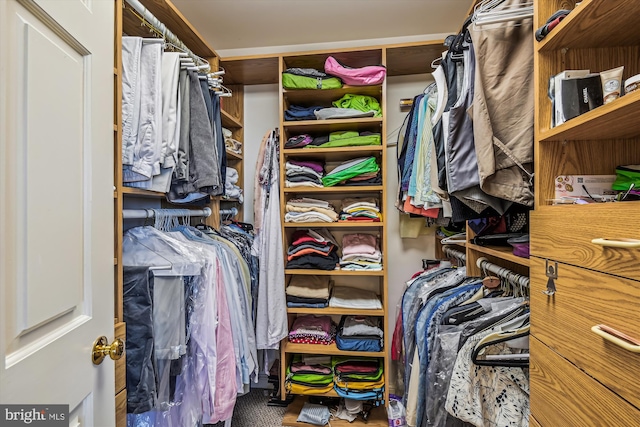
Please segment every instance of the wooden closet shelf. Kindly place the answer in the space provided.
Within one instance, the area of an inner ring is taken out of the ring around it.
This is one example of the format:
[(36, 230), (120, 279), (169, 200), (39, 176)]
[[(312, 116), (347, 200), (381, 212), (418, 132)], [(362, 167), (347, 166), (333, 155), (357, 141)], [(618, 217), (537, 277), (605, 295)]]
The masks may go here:
[(554, 29), (538, 45), (538, 52), (549, 52), (564, 48), (595, 48), (637, 45), (640, 34), (640, 28), (637, 24), (637, 20), (640, 13), (640, 2), (634, 1), (610, 0), (583, 0), (581, 4), (577, 7)]
[(379, 100), (382, 95), (382, 85), (360, 86), (353, 86), (345, 85), (341, 88), (335, 89), (287, 89), (283, 90), (283, 97), (291, 103), (297, 105), (301, 103), (307, 103), (311, 99), (319, 105), (325, 103), (330, 103), (339, 99), (346, 94), (354, 94), (371, 96)]
[(342, 276), (377, 276), (381, 277), (384, 276), (384, 270), (380, 271), (373, 271), (369, 270), (361, 271), (333, 270), (300, 269), (285, 269), (285, 274), (290, 275), (319, 275)]
[[(173, 3), (169, 1), (147, 0), (140, 0), (144, 7), (148, 9), (151, 13), (171, 31), (187, 46), (197, 55), (207, 59), (218, 56), (196, 29), (184, 16)], [(140, 25), (138, 20), (138, 26)]]
[(329, 223), (321, 222), (314, 222), (312, 223), (284, 223), (284, 228), (301, 228), (305, 229), (314, 228), (339, 228), (350, 229), (359, 228), (357, 229), (366, 228), (384, 228), (384, 222), (333, 222)]
[(325, 132), (327, 133), (340, 130), (365, 130), (370, 129), (379, 130), (382, 126), (383, 118), (366, 117), (368, 118), (356, 118), (344, 119), (322, 120), (294, 121), (287, 121), (283, 122), (284, 130), (293, 135), (297, 133), (319, 132)]
[(221, 110), (221, 116), (222, 126), (229, 129), (239, 129), (243, 127), (243, 126), (239, 119), (233, 116), (225, 110)]
[(372, 310), (362, 309), (336, 308), (335, 307), (313, 308), (295, 307), (297, 308), (287, 307), (287, 313), (292, 314), (304, 314), (327, 315), (350, 315), (373, 316), (385, 316), (385, 309), (370, 309)]
[[(345, 420), (337, 419), (331, 419), (331, 427), (356, 427), (360, 426), (375, 427), (388, 427), (389, 424), (384, 406), (373, 408), (366, 423), (364, 423), (360, 418), (351, 423)], [(304, 404), (309, 399), (301, 396), (295, 399), (292, 403), (288, 405), (287, 409), (282, 422), (282, 426), (297, 427), (309, 427), (309, 423), (298, 422), (297, 419)]]
[(243, 158), (242, 154), (238, 154), (234, 152), (227, 150), (226, 149), (227, 160), (236, 160), (240, 161), (244, 159)]
[(302, 187), (284, 188), (284, 193), (304, 193), (302, 194), (311, 193), (345, 193), (354, 194), (366, 192), (383, 192), (383, 186), (335, 186), (333, 187), (324, 187), (320, 188), (312, 187)]
[(476, 245), (469, 242), (466, 245), (467, 248), (477, 252), (483, 253), (489, 255), (524, 266), (529, 267), (530, 263), (530, 259), (526, 258), (519, 257), (513, 254), (513, 249), (510, 247), (503, 247), (493, 246), (491, 247)]
[(125, 195), (132, 195), (141, 197), (152, 198), (165, 198), (166, 193), (159, 192), (148, 190), (129, 187), (123, 186), (122, 189), (122, 193)]
[(621, 139), (634, 137), (640, 135), (640, 122), (638, 118), (640, 114), (640, 90), (621, 97), (608, 104), (596, 108), (551, 129), (541, 131), (539, 135), (539, 141), (589, 140), (612, 139)]
[(370, 145), (368, 146), (336, 147), (326, 148), (312, 148), (284, 149), (283, 153), (285, 157), (294, 157), (298, 158), (302, 157), (323, 158), (328, 161), (351, 158), (355, 156), (363, 157), (374, 156), (379, 157), (383, 151), (383, 147), (381, 145), (375, 146)]
[(339, 350), (335, 343), (329, 345), (315, 344), (303, 344), (291, 343), (286, 339), (280, 344), (284, 346), (284, 353), (308, 354), (329, 355), (355, 356), (368, 357), (384, 357), (386, 353), (384, 350), (380, 352), (347, 351)]

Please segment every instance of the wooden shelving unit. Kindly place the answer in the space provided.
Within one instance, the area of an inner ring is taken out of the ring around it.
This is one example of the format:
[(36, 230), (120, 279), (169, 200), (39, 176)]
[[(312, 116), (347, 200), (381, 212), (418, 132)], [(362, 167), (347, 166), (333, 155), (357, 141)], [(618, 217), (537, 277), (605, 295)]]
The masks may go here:
[[(540, 27), (557, 9), (573, 10), (543, 41), (535, 43), (536, 153), (535, 166), (536, 210), (532, 213), (531, 234), (531, 375), (530, 379), (532, 424), (542, 427), (562, 425), (609, 425), (632, 424), (640, 418), (636, 396), (639, 390), (636, 383), (626, 381), (627, 373), (637, 371), (636, 361), (628, 353), (593, 333), (591, 327), (601, 322), (632, 334), (637, 331), (625, 310), (627, 304), (635, 308), (640, 302), (637, 292), (637, 251), (603, 247), (590, 242), (594, 237), (640, 239), (637, 227), (630, 226), (640, 211), (638, 202), (604, 203), (549, 206), (555, 192), (555, 177), (562, 175), (614, 175), (616, 166), (640, 164), (640, 126), (637, 119), (640, 108), (640, 93), (631, 93), (550, 129), (552, 107), (547, 95), (548, 79), (564, 70), (587, 69), (596, 73), (624, 65), (623, 80), (640, 73), (640, 27), (637, 23), (640, 2), (632, 0), (583, 0), (578, 6), (574, 0), (541, 0), (536, 2), (534, 28)], [(552, 296), (544, 295), (548, 281), (548, 265), (556, 267), (558, 291)], [(574, 384), (580, 389), (581, 399), (561, 392), (565, 384)], [(580, 402), (596, 402), (591, 416), (585, 413)], [(615, 372), (622, 373), (614, 379)]]
[[(281, 177), (284, 177), (284, 165), (288, 159), (321, 159), (327, 162), (338, 162), (371, 155), (378, 160), (384, 177), (386, 166), (386, 136), (385, 107), (386, 83), (380, 85), (357, 87), (346, 86), (340, 89), (326, 90), (285, 90), (280, 86), (281, 145), (290, 137), (304, 133), (316, 135), (327, 135), (332, 132), (349, 130), (378, 132), (381, 136), (381, 145), (369, 146), (293, 149), (282, 149), (280, 154), (281, 168)], [(386, 223), (385, 205), (386, 185), (363, 186), (307, 187), (284, 188), (284, 179), (281, 179), (281, 212), (284, 219), (286, 200), (305, 195), (336, 203), (343, 198), (374, 196), (379, 199), (383, 220), (379, 222), (355, 223), (340, 222), (326, 223), (282, 223), (284, 244), (288, 246), (289, 237), (296, 228), (328, 228), (338, 236), (350, 232), (361, 232), (379, 235), (384, 267), (386, 261), (386, 240), (384, 234)], [(384, 318), (385, 342), (390, 343), (391, 332), (388, 328), (386, 319), (389, 312), (386, 271), (364, 271), (285, 269), (285, 276), (302, 275), (332, 276), (337, 285), (349, 285), (355, 280), (375, 288), (382, 301), (383, 308), (379, 310), (355, 310), (326, 307), (321, 309), (305, 308), (288, 308), (290, 326), (297, 315), (313, 314), (336, 316), (351, 314), (371, 315)], [(331, 106), (332, 101), (339, 99), (345, 94), (361, 94), (375, 97), (380, 102), (383, 117), (300, 121), (284, 121), (284, 111), (291, 105), (314, 105)], [(292, 55), (283, 55), (280, 59), (279, 72), (291, 67), (310, 67), (323, 70), (325, 59), (330, 55), (354, 67), (384, 63), (384, 53), (381, 48), (361, 51), (309, 52)], [(286, 368), (294, 354), (316, 354), (383, 358), (385, 372), (389, 372), (388, 344), (379, 352), (340, 351), (335, 345), (294, 344), (285, 339), (281, 344), (281, 389), (285, 390)], [(388, 386), (384, 398), (388, 401)], [(282, 425), (293, 425), (285, 420)], [(290, 410), (295, 408), (292, 404)]]

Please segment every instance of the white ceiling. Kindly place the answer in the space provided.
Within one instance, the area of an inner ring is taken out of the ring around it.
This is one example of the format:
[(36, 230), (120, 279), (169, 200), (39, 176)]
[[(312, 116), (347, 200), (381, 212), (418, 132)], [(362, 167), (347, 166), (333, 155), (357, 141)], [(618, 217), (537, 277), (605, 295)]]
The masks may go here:
[(327, 43), (448, 33), (455, 31), (460, 27), (473, 0), (172, 0), (178, 8), (216, 51), (235, 50), (247, 50), (264, 47)]

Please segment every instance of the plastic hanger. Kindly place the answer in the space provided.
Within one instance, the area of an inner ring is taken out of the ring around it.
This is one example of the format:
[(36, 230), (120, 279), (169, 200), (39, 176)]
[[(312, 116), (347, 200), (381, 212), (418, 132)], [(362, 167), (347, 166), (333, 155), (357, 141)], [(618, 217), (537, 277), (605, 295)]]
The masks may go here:
[(484, 348), (503, 342), (513, 341), (520, 338), (525, 338), (529, 337), (530, 325), (527, 324), (517, 329), (508, 331), (497, 332), (486, 336), (477, 344), (472, 353), (472, 360), (474, 364), (481, 366), (495, 366), (518, 367), (529, 367), (529, 354), (525, 353), (518, 354), (518, 353), (506, 355), (496, 355), (498, 358), (487, 355), (483, 358), (479, 357)]

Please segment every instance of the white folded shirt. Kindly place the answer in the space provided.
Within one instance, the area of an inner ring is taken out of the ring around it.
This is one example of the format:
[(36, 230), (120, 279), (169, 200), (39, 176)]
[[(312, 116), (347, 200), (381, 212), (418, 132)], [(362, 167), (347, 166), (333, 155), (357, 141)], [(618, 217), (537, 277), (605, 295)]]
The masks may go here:
[(329, 306), (339, 308), (370, 309), (381, 309), (382, 305), (377, 295), (373, 292), (356, 288), (338, 286), (340, 287), (334, 287), (333, 293), (329, 301)]

